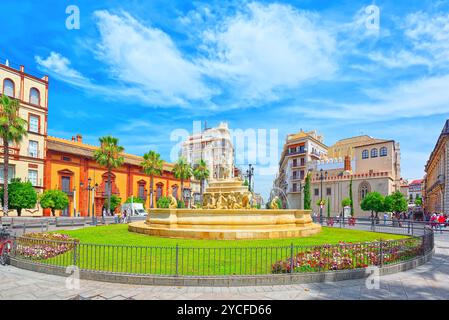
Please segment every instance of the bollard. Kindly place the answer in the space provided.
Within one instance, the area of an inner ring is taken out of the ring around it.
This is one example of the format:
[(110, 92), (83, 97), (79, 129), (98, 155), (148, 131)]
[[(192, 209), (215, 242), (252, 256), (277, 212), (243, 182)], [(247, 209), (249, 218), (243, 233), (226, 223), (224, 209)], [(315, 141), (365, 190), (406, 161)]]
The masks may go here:
[(180, 245), (176, 244), (176, 269), (175, 273), (177, 277), (179, 274), (179, 246)]

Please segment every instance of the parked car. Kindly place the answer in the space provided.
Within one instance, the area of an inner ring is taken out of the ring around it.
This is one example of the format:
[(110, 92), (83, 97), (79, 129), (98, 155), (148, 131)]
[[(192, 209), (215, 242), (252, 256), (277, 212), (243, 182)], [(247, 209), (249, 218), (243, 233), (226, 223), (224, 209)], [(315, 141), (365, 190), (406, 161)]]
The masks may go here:
[(123, 212), (126, 210), (128, 214), (131, 214), (131, 216), (145, 216), (148, 214), (147, 213), (144, 208), (142, 203), (132, 203), (134, 204), (129, 203), (125, 203), (121, 205), (121, 211)]

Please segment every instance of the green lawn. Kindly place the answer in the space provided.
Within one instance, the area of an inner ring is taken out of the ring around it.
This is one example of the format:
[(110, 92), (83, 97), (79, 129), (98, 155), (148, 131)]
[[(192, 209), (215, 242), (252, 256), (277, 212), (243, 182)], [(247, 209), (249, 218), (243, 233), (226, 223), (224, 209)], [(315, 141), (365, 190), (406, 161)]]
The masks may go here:
[(334, 228), (323, 227), (322, 232), (313, 236), (301, 238), (272, 239), (268, 240), (239, 240), (235, 241), (219, 240), (193, 240), (164, 238), (134, 233), (128, 231), (128, 225), (122, 224), (104, 226), (92, 227), (74, 230), (57, 231), (60, 233), (68, 234), (72, 237), (79, 239), (81, 243), (104, 244), (115, 244), (139, 246), (176, 246), (177, 244), (181, 247), (221, 248), (238, 247), (254, 247), (277, 246), (288, 246), (293, 243), (296, 246), (309, 246), (325, 244), (336, 244), (341, 241), (348, 242), (368, 242), (378, 240), (401, 239), (407, 236), (381, 233), (376, 233), (358, 230)]
[[(321, 233), (310, 237), (267, 240), (241, 240), (237, 241), (213, 240), (191, 240), (163, 238), (128, 232), (128, 225), (109, 225), (72, 230), (58, 231), (80, 240), (77, 250), (76, 263), (80, 268), (98, 271), (120, 272), (133, 274), (178, 275), (213, 275), (266, 274), (270, 273), (273, 264), (305, 250), (305, 246), (328, 244), (336, 244), (341, 241), (354, 243), (369, 242), (377, 240), (403, 239), (405, 236), (335, 228), (328, 228), (324, 227)], [(73, 264), (74, 258), (73, 249), (65, 253), (40, 262), (66, 266)], [(175, 268), (178, 261), (178, 269)]]

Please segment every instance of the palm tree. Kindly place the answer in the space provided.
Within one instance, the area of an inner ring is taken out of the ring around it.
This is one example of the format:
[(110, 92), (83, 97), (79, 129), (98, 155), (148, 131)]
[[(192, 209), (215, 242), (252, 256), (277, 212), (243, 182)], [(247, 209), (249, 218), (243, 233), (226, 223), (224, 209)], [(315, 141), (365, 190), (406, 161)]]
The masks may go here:
[(148, 151), (150, 152), (144, 154), (143, 157), (144, 161), (141, 163), (144, 173), (150, 176), (150, 208), (154, 208), (153, 201), (153, 190), (154, 176), (157, 175), (161, 175), (163, 170), (163, 163), (164, 163), (162, 159), (160, 159), (160, 154), (154, 151)]
[(202, 159), (200, 160), (199, 160), (196, 167), (193, 171), (193, 175), (196, 179), (200, 181), (200, 191), (201, 199), (202, 199), (204, 188), (204, 181), (209, 178), (210, 172), (205, 161)]
[(19, 102), (15, 99), (10, 99), (7, 95), (2, 95), (0, 101), (0, 136), (3, 141), (3, 154), (4, 158), (3, 169), (4, 174), (3, 189), (4, 202), (3, 211), (5, 215), (8, 215), (8, 180), (9, 158), (9, 146), (10, 142), (18, 144), (27, 134), (27, 121), (19, 117)]
[(175, 164), (173, 169), (173, 173), (176, 178), (180, 179), (181, 187), (181, 199), (185, 200), (184, 199), (184, 180), (188, 180), (193, 174), (192, 168), (185, 158), (181, 156)]
[(106, 167), (108, 171), (107, 192), (108, 213), (110, 213), (111, 196), (112, 188), (111, 183), (111, 179), (112, 169), (120, 167), (124, 162), (124, 157), (120, 155), (124, 150), (123, 147), (118, 145), (119, 139), (111, 136), (105, 136), (100, 138), (99, 139), (100, 145), (99, 149), (95, 150), (94, 154), (94, 158), (97, 163), (102, 166)]

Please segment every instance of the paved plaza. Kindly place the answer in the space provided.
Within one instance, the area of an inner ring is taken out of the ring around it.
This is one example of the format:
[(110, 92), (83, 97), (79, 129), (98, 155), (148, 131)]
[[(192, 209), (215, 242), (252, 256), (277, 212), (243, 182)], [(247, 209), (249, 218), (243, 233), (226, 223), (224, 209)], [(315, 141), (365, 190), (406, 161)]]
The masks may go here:
[(182, 299), (194, 300), (199, 299), (216, 299), (220, 300), (235, 299), (243, 300), (248, 299), (280, 299), (284, 300), (303, 299), (449, 299), (449, 235), (435, 235), (435, 255), (431, 261), (415, 269), (404, 272), (381, 277), (379, 289), (367, 289), (364, 279), (325, 283), (272, 286), (226, 287), (183, 287), (149, 286), (108, 283), (95, 281), (81, 280), (79, 289), (68, 289), (66, 285), (66, 278), (23, 270), (10, 266), (0, 267), (0, 299), (7, 299), (132, 299), (167, 299), (171, 300)]

